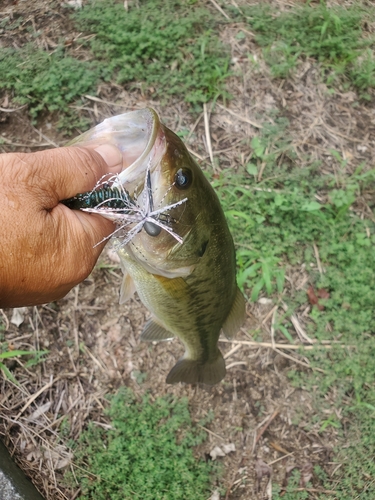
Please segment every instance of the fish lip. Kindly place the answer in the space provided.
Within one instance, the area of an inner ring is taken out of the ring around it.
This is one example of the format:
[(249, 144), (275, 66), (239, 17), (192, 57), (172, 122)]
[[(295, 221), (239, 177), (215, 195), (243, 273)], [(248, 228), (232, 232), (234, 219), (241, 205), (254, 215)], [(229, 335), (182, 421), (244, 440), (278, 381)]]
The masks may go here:
[[(115, 184), (124, 186), (132, 195), (135, 187), (134, 184), (144, 180), (145, 174), (148, 168), (152, 172), (158, 164), (166, 149), (166, 142), (163, 128), (158, 115), (154, 109), (150, 108), (144, 108), (144, 109), (122, 115), (124, 117), (130, 118), (129, 115), (135, 116), (134, 122), (135, 128), (140, 128), (142, 133), (145, 130), (141, 127), (145, 126), (147, 130), (146, 135), (148, 138), (144, 149), (134, 162), (125, 168), (117, 177)], [(118, 146), (121, 148), (121, 144)]]

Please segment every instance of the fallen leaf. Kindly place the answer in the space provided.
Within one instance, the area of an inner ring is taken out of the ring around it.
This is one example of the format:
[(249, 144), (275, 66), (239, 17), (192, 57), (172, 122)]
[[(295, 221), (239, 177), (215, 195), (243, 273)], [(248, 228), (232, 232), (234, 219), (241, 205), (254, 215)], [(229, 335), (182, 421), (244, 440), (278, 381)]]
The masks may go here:
[(29, 421), (33, 421), (38, 419), (38, 417), (42, 415), (48, 411), (51, 406), (52, 402), (48, 402), (46, 403), (35, 410), (26, 420)]
[(272, 500), (272, 479), (270, 476), (270, 478), (267, 485), (266, 490), (267, 500)]
[(211, 456), (212, 460), (214, 460), (218, 457), (222, 457), (232, 452), (236, 451), (235, 445), (234, 443), (230, 443), (228, 444), (223, 444), (221, 447), (217, 446), (214, 447), (209, 454)]
[(44, 451), (44, 458), (50, 462), (54, 470), (58, 470), (63, 468), (67, 466), (71, 461), (73, 457), (73, 453), (69, 452), (62, 447), (58, 447), (54, 450), (49, 449)]
[(330, 296), (329, 292), (326, 289), (322, 288), (323, 289), (318, 289), (317, 292), (318, 297), (324, 299), (328, 299)]
[(286, 467), (285, 477), (283, 481), (283, 489), (286, 489), (288, 483), (294, 469), (300, 470), (300, 478), (299, 485), (301, 488), (305, 488), (308, 482), (312, 479), (313, 473), (313, 465), (311, 462), (307, 462), (301, 466), (294, 464)]
[(82, 7), (82, 0), (67, 0), (66, 3), (66, 5), (68, 5), (74, 8), (75, 9), (81, 9)]
[(301, 468), (300, 487), (305, 488), (307, 484), (311, 479), (313, 474), (313, 464), (310, 462), (306, 462)]
[(41, 451), (35, 448), (32, 449), (32, 450), (27, 453), (26, 458), (29, 462), (31, 462), (35, 460), (39, 460), (41, 457), (42, 456)]
[(318, 298), (315, 293), (314, 289), (311, 285), (307, 290), (307, 293), (306, 291), (310, 304), (312, 305), (316, 305), (318, 302)]
[(220, 494), (218, 490), (215, 490), (212, 494), (209, 500), (220, 500)]
[(273, 303), (273, 300), (269, 298), (264, 297), (260, 297), (262, 298), (258, 299), (258, 303), (262, 305), (268, 305)]
[(298, 468), (296, 464), (292, 464), (292, 465), (287, 466), (285, 470), (285, 476), (282, 485), (284, 489), (287, 487), (289, 480), (291, 476), (292, 471)]
[(230, 443), (226, 445), (221, 446), (225, 454), (230, 454), (228, 453), (232, 452), (236, 451), (235, 445), (234, 443)]
[(307, 291), (308, 300), (312, 306), (316, 305), (319, 310), (321, 311), (325, 309), (325, 306), (319, 303), (319, 298), (325, 299), (330, 297), (328, 296), (330, 296), (328, 291), (324, 289), (319, 289), (315, 292), (314, 287), (310, 286)]
[(284, 448), (276, 442), (270, 442), (269, 445), (277, 451), (284, 454), (289, 454), (289, 452)]

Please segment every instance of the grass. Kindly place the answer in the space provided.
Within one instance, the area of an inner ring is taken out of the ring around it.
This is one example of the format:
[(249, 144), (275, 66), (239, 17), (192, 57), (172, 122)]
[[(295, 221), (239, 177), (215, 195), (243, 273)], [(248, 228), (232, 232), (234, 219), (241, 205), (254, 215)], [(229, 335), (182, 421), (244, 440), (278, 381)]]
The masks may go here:
[[(85, 128), (89, 125), (68, 105), (76, 102), (87, 93), (95, 93), (100, 81), (115, 82), (131, 90), (136, 88), (165, 102), (171, 98), (183, 99), (198, 111), (202, 104), (218, 97), (229, 97), (225, 84), (230, 72), (230, 53), (217, 34), (225, 19), (217, 12), (195, 2), (152, 0), (143, 1), (125, 10), (123, 3), (112, 0), (92, 0), (73, 15), (77, 29), (92, 37), (86, 42), (89, 60), (79, 60), (73, 51), (68, 52), (61, 43), (52, 53), (39, 49), (35, 42), (19, 47), (3, 47), (0, 56), (0, 90), (10, 90), (16, 103), (27, 104), (33, 119), (43, 110), (63, 112), (59, 126), (68, 133), (75, 127)], [(316, 58), (326, 71), (325, 80), (331, 83), (340, 75), (361, 91), (365, 98), (367, 88), (375, 87), (375, 61), (371, 45), (374, 39), (364, 34), (363, 25), (366, 18), (374, 19), (374, 9), (328, 7), (322, 1), (317, 7), (308, 5), (278, 14), (267, 5), (247, 6), (244, 11), (245, 17), (234, 10), (235, 16), (245, 20), (256, 34), (255, 41), (264, 48), (263, 54), (275, 77), (287, 77), (304, 57)], [(6, 19), (1, 23), (2, 30), (17, 30), (21, 18), (16, 22)]]
[(15, 100), (19, 105), (27, 104), (31, 116), (35, 118), (40, 112), (46, 110), (50, 112), (57, 111), (70, 114), (68, 105), (78, 99), (84, 94), (94, 91), (98, 80), (98, 72), (92, 63), (80, 61), (66, 54), (62, 48), (50, 54), (44, 50), (38, 49), (31, 43), (18, 49), (12, 48), (2, 48), (0, 55), (0, 90), (7, 90), (14, 93)]
[[(87, 128), (89, 121), (83, 122), (78, 112), (69, 107), (73, 103), (79, 104), (80, 98), (87, 93), (94, 93), (101, 82), (115, 82), (131, 90), (136, 88), (165, 102), (172, 97), (185, 100), (198, 110), (203, 103), (221, 96), (226, 96), (225, 81), (229, 73), (229, 52), (219, 39), (217, 32), (221, 21), (216, 12), (200, 6), (196, 2), (152, 0), (144, 1), (126, 11), (123, 3), (112, 0), (95, 0), (85, 5), (83, 9), (72, 15), (78, 29), (91, 36), (86, 45), (88, 59), (82, 60), (76, 57), (74, 50), (68, 51), (62, 43), (51, 53), (39, 48), (36, 42), (18, 47), (3, 47), (0, 54), (0, 91), (10, 91), (16, 104), (27, 104), (31, 116), (35, 118), (43, 111), (58, 111), (60, 115), (59, 127), (68, 133), (76, 127)], [(1, 24), (1, 29), (11, 31), (17, 29), (21, 20), (16, 23), (7, 18)]]
[(125, 84), (130, 88), (139, 87), (164, 101), (173, 97), (183, 98), (193, 105), (199, 105), (225, 93), (224, 82), (228, 75), (229, 59), (229, 52), (219, 39), (217, 31), (222, 21), (217, 12), (208, 9), (195, 1), (172, 0), (167, 2), (160, 0), (142, 1), (125, 11), (123, 3), (112, 0), (93, 0), (75, 15), (79, 28), (96, 36), (88, 42), (96, 60), (100, 63), (102, 78), (107, 81), (114, 80), (120, 84)]
[[(107, 412), (111, 425), (110, 431), (93, 425), (81, 435), (78, 443), (72, 443), (75, 453), (75, 477), (82, 490), (79, 499), (118, 500), (136, 499), (149, 500), (184, 500), (188, 498), (207, 499), (210, 495), (210, 487), (215, 466), (211, 463), (196, 459), (194, 455), (194, 447), (206, 440), (207, 434), (192, 423), (189, 413), (187, 400), (175, 400), (170, 397), (160, 397), (152, 402), (149, 396), (144, 396), (140, 402), (130, 389), (124, 388), (110, 398), (110, 406)], [(69, 482), (73, 481), (73, 477), (68, 477)]]
[[(360, 499), (373, 499), (375, 494), (375, 483), (369, 480), (375, 473), (373, 458), (375, 451), (375, 339), (374, 335), (375, 313), (373, 305), (375, 293), (375, 267), (374, 263), (375, 223), (371, 220), (362, 218), (356, 209), (356, 199), (374, 185), (375, 171), (361, 165), (352, 173), (346, 172), (346, 164), (338, 153), (333, 150), (332, 155), (338, 164), (339, 176), (321, 175), (318, 165), (294, 165), (291, 142), (288, 138), (287, 122), (279, 120), (273, 128), (266, 128), (254, 141), (253, 157), (242, 173), (235, 175), (225, 172), (214, 184), (223, 203), (238, 248), (239, 284), (249, 291), (251, 300), (257, 300), (260, 295), (272, 295), (276, 304), (283, 300), (288, 306), (288, 312), (282, 315), (276, 324), (276, 332), (293, 342), (294, 329), (289, 318), (293, 312), (307, 305), (306, 291), (289, 291), (284, 276), (292, 269), (305, 269), (315, 290), (325, 289), (328, 297), (320, 300), (321, 310), (312, 306), (307, 323), (307, 334), (318, 340), (339, 340), (345, 346), (355, 346), (355, 348), (336, 348), (329, 351), (318, 350), (303, 354), (310, 358), (311, 365), (325, 370), (324, 374), (289, 373), (294, 383), (316, 393), (313, 388), (318, 388), (316, 399), (316, 415), (321, 424), (321, 433), (329, 426), (335, 426), (342, 440), (349, 441), (345, 449), (336, 449), (337, 459), (344, 464), (337, 475), (338, 481), (334, 486), (325, 478), (325, 488), (337, 490), (340, 499), (349, 500), (361, 493)], [(316, 268), (315, 243), (325, 272), (321, 274), (310, 267)], [(263, 163), (263, 180), (258, 182), (257, 177)], [(343, 411), (341, 420), (336, 417), (335, 409)], [(334, 401), (324, 396), (331, 393), (336, 395)], [(303, 493), (297, 498), (307, 498)], [(263, 146), (268, 143), (268, 152)]]
[(322, 1), (317, 5), (313, 5), (309, 2), (303, 6), (280, 12), (266, 4), (259, 4), (242, 8), (246, 21), (255, 35), (255, 41), (262, 47), (265, 61), (269, 64), (273, 76), (285, 78), (293, 73), (300, 62), (308, 58), (312, 58), (321, 63), (323, 70), (323, 79), (330, 84), (342, 80), (352, 85), (361, 91), (364, 96), (367, 89), (375, 86), (375, 59), (373, 51), (374, 36), (365, 31), (364, 27), (367, 20), (373, 21), (375, 16), (375, 10), (371, 8), (364, 9), (357, 4), (347, 8), (338, 5), (329, 7)]
[(37, 364), (41, 361), (42, 356), (46, 355), (50, 351), (35, 351), (15, 350), (9, 349), (8, 345), (4, 342), (5, 343), (0, 344), (0, 371), (3, 372), (4, 376), (18, 386), (19, 384), (17, 380), (11, 371), (5, 363), (5, 360), (12, 360), (20, 356), (31, 356), (33, 357), (26, 362), (25, 367), (29, 367)]

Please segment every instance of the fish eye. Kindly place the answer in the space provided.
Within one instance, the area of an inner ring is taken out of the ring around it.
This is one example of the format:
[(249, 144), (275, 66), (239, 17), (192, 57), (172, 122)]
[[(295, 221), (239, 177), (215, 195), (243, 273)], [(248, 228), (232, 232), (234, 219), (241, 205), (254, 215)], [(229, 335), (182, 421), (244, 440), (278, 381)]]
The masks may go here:
[(175, 184), (177, 188), (182, 189), (186, 189), (191, 186), (192, 180), (192, 173), (189, 169), (183, 168), (181, 168), (176, 172), (175, 177)]

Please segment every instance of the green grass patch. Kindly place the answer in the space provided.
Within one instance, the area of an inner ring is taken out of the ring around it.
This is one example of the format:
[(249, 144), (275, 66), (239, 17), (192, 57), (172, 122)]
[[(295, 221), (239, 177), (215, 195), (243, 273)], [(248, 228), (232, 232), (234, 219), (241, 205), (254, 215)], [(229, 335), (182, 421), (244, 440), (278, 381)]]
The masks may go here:
[[(159, 397), (153, 403), (147, 394), (139, 402), (130, 389), (124, 388), (111, 398), (109, 408), (107, 412), (112, 428), (108, 430), (92, 425), (82, 434), (78, 443), (72, 443), (75, 454), (75, 476), (82, 489), (82, 493), (79, 499), (116, 500), (184, 500), (190, 498), (206, 500), (210, 495), (210, 488), (216, 465), (194, 457), (194, 447), (204, 442), (207, 436), (205, 432), (192, 423), (188, 409), (187, 400), (177, 400), (170, 397)], [(74, 478), (67, 477), (71, 484)]]
[[(205, 102), (227, 94), (225, 90), (225, 81), (229, 73), (230, 54), (228, 48), (221, 43), (218, 33), (222, 19), (216, 10), (210, 10), (195, 2), (154, 0), (140, 1), (125, 10), (123, 2), (111, 0), (93, 0), (72, 15), (78, 29), (93, 36), (86, 44), (87, 60), (76, 59), (73, 51), (66, 51), (62, 45), (50, 53), (39, 48), (35, 41), (19, 48), (5, 47), (0, 52), (0, 90), (9, 90), (16, 103), (27, 104), (32, 117), (36, 117), (42, 111), (60, 111), (59, 127), (68, 132), (77, 125), (84, 129), (89, 124), (83, 122), (77, 111), (69, 109), (69, 105), (79, 100), (82, 95), (95, 92), (101, 81), (115, 82), (131, 89), (140, 88), (144, 92), (165, 102), (172, 97), (186, 100), (197, 110)], [(2, 29), (9, 31), (15, 30), (22, 18), (13, 23), (8, 17), (1, 24)]]
[[(13, 382), (14, 384), (19, 385), (17, 380), (10, 369), (9, 369), (5, 361), (10, 361), (22, 356), (31, 356), (31, 358), (23, 365), (27, 368), (38, 364), (43, 361), (43, 356), (49, 353), (49, 351), (30, 351), (9, 349), (7, 342), (0, 342), (0, 373), (2, 372), (5, 378)], [(0, 322), (0, 333), (2, 330)]]
[(230, 52), (221, 42), (217, 33), (223, 18), (214, 10), (210, 10), (195, 1), (174, 0), (166, 2), (165, 0), (142, 0), (133, 5), (126, 11), (123, 3), (112, 0), (92, 0), (74, 16), (80, 30), (96, 35), (88, 43), (96, 59), (100, 64), (102, 78), (107, 81), (115, 79), (117, 83), (139, 87), (164, 100), (172, 96), (185, 99), (187, 102), (198, 105), (225, 93), (224, 83), (228, 73)]
[(39, 112), (43, 110), (64, 112), (69, 113), (68, 105), (78, 99), (84, 94), (95, 91), (99, 73), (91, 62), (84, 62), (68, 55), (61, 48), (50, 54), (43, 50), (36, 48), (32, 43), (18, 49), (12, 48), (3, 48), (0, 53), (0, 90), (9, 90), (13, 92), (15, 101), (20, 104), (27, 104), (32, 117), (36, 117)]
[[(219, 192), (236, 244), (239, 269), (238, 278), (239, 284), (249, 291), (250, 300), (257, 300), (260, 295), (272, 295), (276, 304), (282, 299), (289, 307), (287, 313), (280, 312), (275, 325), (276, 334), (292, 343), (297, 336), (289, 317), (293, 312), (306, 307), (308, 300), (305, 290), (285, 292), (285, 277), (291, 269), (305, 268), (310, 277), (310, 282), (315, 289), (325, 289), (330, 296), (319, 301), (325, 310), (312, 307), (308, 317), (307, 332), (313, 338), (320, 340), (339, 340), (345, 347), (303, 353), (310, 358), (311, 365), (324, 369), (326, 373), (290, 373), (294, 382), (316, 394), (316, 418), (322, 432), (331, 426), (335, 427), (347, 447), (336, 450), (336, 459), (344, 464), (337, 473), (337, 484), (321, 478), (327, 490), (338, 491), (336, 498), (347, 500), (357, 498), (369, 500), (375, 498), (375, 482), (370, 480), (375, 476), (374, 456), (375, 450), (375, 312), (374, 304), (375, 290), (375, 223), (370, 219), (363, 219), (356, 212), (356, 200), (361, 194), (374, 186), (375, 172), (362, 164), (350, 174), (338, 152), (332, 151), (332, 160), (337, 162), (337, 176), (322, 175), (317, 164), (295, 165), (287, 121), (275, 118), (272, 126), (266, 124), (260, 135), (252, 140), (253, 156), (240, 174), (225, 172), (215, 182), (215, 188)], [(313, 244), (318, 247), (324, 274), (317, 272)], [(299, 497), (290, 489), (287, 498), (305, 498), (301, 492)], [(265, 165), (262, 180), (257, 181), (261, 166)], [(335, 409), (342, 411), (342, 420), (337, 418)], [(336, 395), (334, 401), (324, 396), (331, 393)]]
[(292, 73), (302, 58), (310, 57), (321, 63), (325, 71), (324, 79), (330, 84), (340, 76), (344, 76), (346, 81), (362, 91), (375, 87), (375, 59), (373, 51), (374, 37), (365, 32), (364, 27), (367, 20), (373, 21), (375, 17), (375, 9), (371, 8), (364, 9), (357, 4), (347, 8), (339, 6), (328, 7), (323, 1), (316, 5), (307, 4), (281, 13), (267, 4), (243, 7), (247, 22), (256, 35), (255, 40), (263, 49), (264, 57), (275, 77), (286, 77)]

